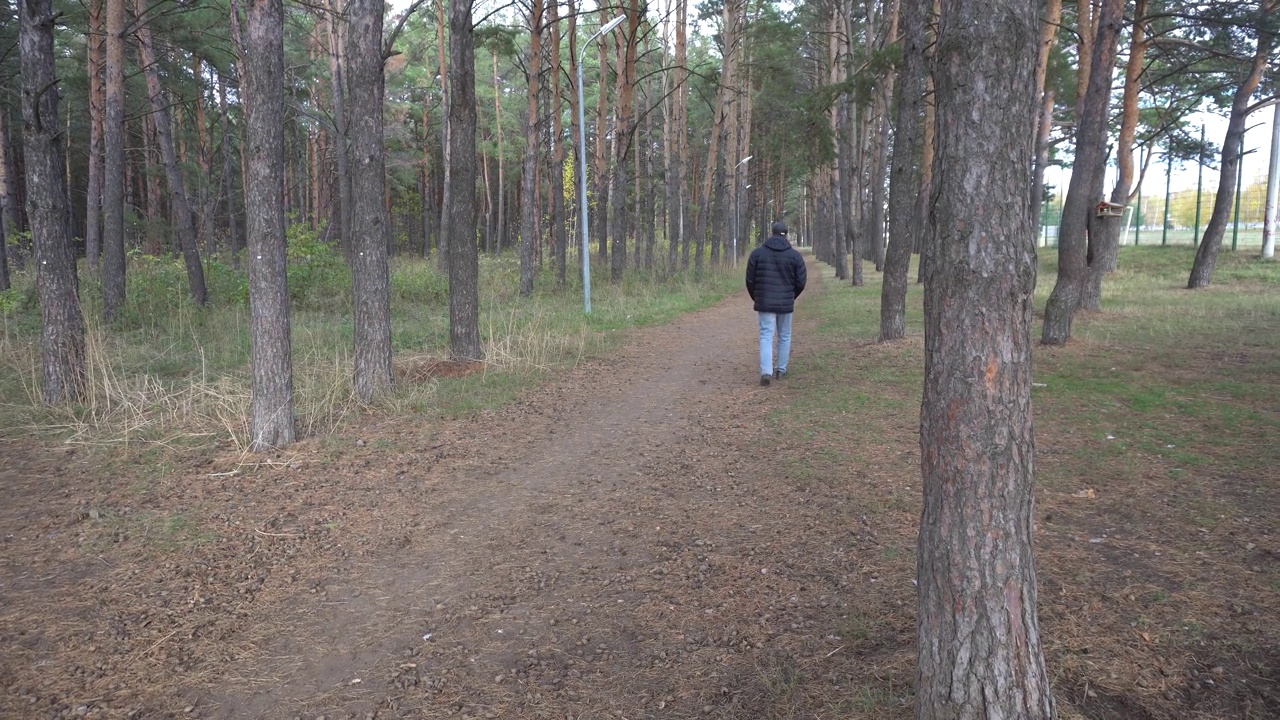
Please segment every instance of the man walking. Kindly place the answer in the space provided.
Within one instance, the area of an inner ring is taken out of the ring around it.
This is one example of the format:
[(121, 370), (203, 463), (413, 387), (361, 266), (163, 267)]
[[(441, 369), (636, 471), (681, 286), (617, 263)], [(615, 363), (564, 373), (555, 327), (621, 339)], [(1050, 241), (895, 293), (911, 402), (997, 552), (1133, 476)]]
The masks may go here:
[[(782, 379), (786, 376), (791, 342), (792, 318), (795, 300), (805, 289), (807, 277), (804, 259), (788, 242), (786, 224), (780, 220), (772, 222), (770, 237), (750, 254), (745, 277), (746, 287), (759, 317), (759, 334), (760, 384), (767, 387), (773, 379)], [(776, 333), (778, 344), (777, 363), (774, 365), (773, 344)]]

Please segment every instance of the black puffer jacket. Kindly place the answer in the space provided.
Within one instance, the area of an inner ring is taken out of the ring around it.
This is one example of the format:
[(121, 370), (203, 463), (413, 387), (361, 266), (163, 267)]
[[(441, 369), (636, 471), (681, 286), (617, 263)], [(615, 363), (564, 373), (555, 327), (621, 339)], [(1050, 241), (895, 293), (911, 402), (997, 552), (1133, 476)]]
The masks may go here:
[(773, 234), (763, 245), (753, 250), (748, 259), (745, 279), (747, 291), (754, 302), (754, 308), (757, 312), (794, 313), (794, 301), (805, 289), (807, 278), (804, 260), (800, 253), (792, 247), (785, 237)]

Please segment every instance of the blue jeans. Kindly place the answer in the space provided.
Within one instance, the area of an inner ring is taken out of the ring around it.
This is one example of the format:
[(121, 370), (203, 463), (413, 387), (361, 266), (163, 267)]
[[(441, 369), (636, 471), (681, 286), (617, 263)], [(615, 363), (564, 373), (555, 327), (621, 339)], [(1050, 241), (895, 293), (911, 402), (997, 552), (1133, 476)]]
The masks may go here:
[[(759, 354), (761, 375), (772, 375), (775, 371), (786, 372), (790, 353), (792, 322), (792, 313), (780, 313), (758, 312), (759, 320)], [(778, 343), (777, 364), (773, 363), (773, 342), (776, 331)]]

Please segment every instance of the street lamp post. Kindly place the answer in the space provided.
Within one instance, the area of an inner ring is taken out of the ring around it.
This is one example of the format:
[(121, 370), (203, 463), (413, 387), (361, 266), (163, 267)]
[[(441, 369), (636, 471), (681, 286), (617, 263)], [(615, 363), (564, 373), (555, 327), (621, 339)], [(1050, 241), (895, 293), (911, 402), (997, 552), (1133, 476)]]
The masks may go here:
[(579, 146), (579, 190), (581, 253), (584, 305), (584, 314), (591, 314), (590, 290), (590, 260), (588, 232), (588, 206), (586, 176), (584, 97), (583, 63), (587, 50), (595, 39), (614, 29), (625, 19), (626, 15), (620, 15), (604, 25), (585, 42), (578, 59), (577, 72)]
[[(733, 267), (737, 268), (739, 227), (740, 217), (740, 198), (741, 192), (737, 186), (737, 169), (752, 159), (753, 155), (748, 155), (737, 163), (734, 167), (734, 184), (735, 192), (734, 197), (735, 209), (734, 214), (732, 250), (733, 254)], [(745, 189), (751, 186), (747, 185)]]

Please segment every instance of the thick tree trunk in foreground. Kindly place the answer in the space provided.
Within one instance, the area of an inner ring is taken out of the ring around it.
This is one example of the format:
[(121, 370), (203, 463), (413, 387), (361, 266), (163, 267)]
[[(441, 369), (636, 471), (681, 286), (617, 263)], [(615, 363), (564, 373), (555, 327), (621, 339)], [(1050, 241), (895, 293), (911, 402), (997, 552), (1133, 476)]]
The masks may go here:
[(388, 215), (384, 204), (385, 182), (383, 97), (384, 85), (382, 46), (384, 0), (352, 0), (348, 6), (349, 22), (346, 58), (350, 81), (349, 143), (350, 153), (352, 236), (351, 240), (354, 314), (354, 385), (357, 397), (363, 402), (369, 402), (376, 392), (392, 385), (392, 356), (388, 254), (389, 238)]
[(252, 400), (250, 449), (259, 451), (290, 444), (295, 440), (294, 419), (284, 205), (283, 42), (283, 0), (247, 0), (247, 19), (243, 57), (240, 64), (246, 110), (247, 178), (246, 196), (254, 201), (246, 203), (251, 327)]
[(1024, 0), (993, 0), (987, 3), (945, 0), (938, 43), (938, 173), (933, 194), (932, 258), (925, 288), (926, 366), (921, 416), (921, 440), (924, 501), (919, 540), (917, 719), (932, 720), (1003, 718), (1042, 720), (1056, 717), (1038, 629), (1032, 535), (1034, 449), (1031, 407), (1031, 328), (1035, 279), (1034, 224), (1026, 198), (1035, 122), (1034, 69), (1038, 28), (1035, 5)]
[(63, 170), (63, 152), (58, 122), (59, 94), (54, 62), (53, 31), (54, 19), (50, 0), (25, 0), (19, 4), (25, 178), (27, 182), (27, 212), (32, 231), (42, 323), (41, 358), (42, 372), (41, 399), (50, 404), (78, 400), (84, 397), (86, 381), (85, 362), (85, 328), (78, 295), (75, 258), (69, 235), (67, 194)]
[(476, 110), (474, 44), (471, 0), (449, 0), (449, 57), (448, 155), (445, 166), (449, 168), (450, 200), (447, 210), (450, 331), (452, 357), (465, 360), (482, 360), (484, 353), (479, 327), (478, 273), (478, 250), (476, 240), (475, 181), (476, 176), (475, 159)]

